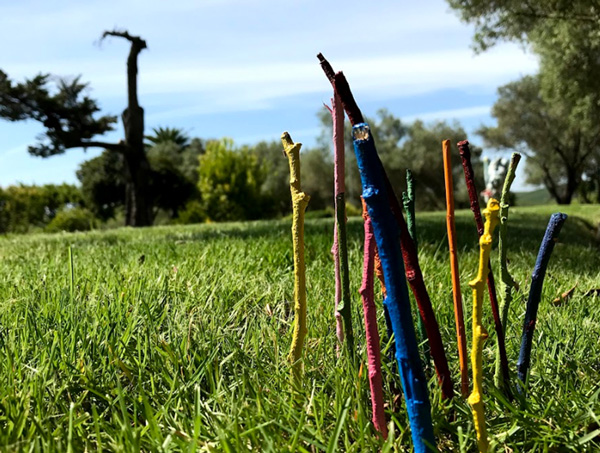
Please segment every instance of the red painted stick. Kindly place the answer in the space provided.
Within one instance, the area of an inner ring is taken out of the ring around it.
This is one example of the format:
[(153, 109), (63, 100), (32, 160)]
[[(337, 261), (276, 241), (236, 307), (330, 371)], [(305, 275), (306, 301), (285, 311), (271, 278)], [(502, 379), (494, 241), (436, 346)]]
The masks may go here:
[[(427, 290), (425, 286), (423, 277), (414, 243), (410, 235), (402, 213), (402, 208), (394, 192), (391, 184), (382, 166), (383, 173), (386, 180), (386, 186), (389, 196), (390, 207), (398, 223), (400, 232), (400, 241), (405, 268), (406, 276), (418, 306), (420, 315), (424, 322), (437, 374), (442, 390), (442, 395), (444, 399), (453, 398), (453, 384), (438, 325)], [(347, 81), (341, 72), (335, 73), (327, 60), (320, 53), (318, 57), (325, 73), (332, 84), (336, 93), (340, 98), (345, 111), (352, 125), (359, 123), (364, 121), (362, 114), (355, 101)]]
[(360, 292), (362, 300), (365, 326), (368, 364), (368, 371), (373, 415), (372, 419), (376, 430), (386, 439), (388, 434), (385, 418), (381, 366), (380, 339), (377, 324), (376, 306), (374, 300), (374, 268), (375, 240), (371, 220), (368, 215), (366, 206), (363, 200), (364, 237), (364, 257), (362, 281)]
[[(497, 338), (498, 348), (500, 357), (502, 373), (505, 385), (504, 391), (510, 396), (510, 391), (508, 386), (509, 380), (509, 370), (505, 344), (504, 330), (501, 322), (499, 310), (494, 277), (490, 263), (488, 263), (489, 271), (487, 277), (487, 285)], [(468, 141), (464, 140), (457, 144), (461, 158), (468, 192), (470, 201), (470, 206), (474, 216), (479, 237), (481, 237), (484, 231), (484, 226), (481, 214), (477, 190), (475, 184), (474, 172), (472, 167), (471, 158), (471, 154)]]

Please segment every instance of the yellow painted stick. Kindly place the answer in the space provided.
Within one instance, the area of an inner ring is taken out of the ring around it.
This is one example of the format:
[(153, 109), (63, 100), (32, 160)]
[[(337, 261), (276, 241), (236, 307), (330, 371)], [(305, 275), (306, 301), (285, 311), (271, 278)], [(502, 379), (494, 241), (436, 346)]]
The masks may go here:
[(287, 156), (290, 169), (290, 186), (293, 212), (292, 225), (293, 252), (294, 258), (294, 326), (292, 343), (289, 358), (292, 364), (292, 380), (297, 389), (301, 388), (302, 370), (302, 354), (305, 337), (307, 333), (307, 326), (306, 319), (307, 313), (304, 250), (304, 212), (311, 197), (301, 191), (300, 154), (301, 143), (294, 143), (288, 133), (284, 132), (281, 137), (285, 155)]
[(489, 271), (488, 266), (492, 243), (492, 234), (499, 221), (499, 202), (492, 198), (488, 202), (487, 207), (483, 212), (485, 219), (484, 231), (480, 238), (480, 257), (477, 277), (468, 283), (473, 291), (473, 334), (471, 358), (473, 374), (473, 389), (468, 401), (472, 408), (475, 429), (477, 434), (479, 452), (487, 452), (489, 446), (485, 421), (482, 384), (483, 379), (482, 372), (482, 357), (483, 343), (488, 337), (488, 333), (482, 323), (483, 297), (486, 285), (486, 278)]

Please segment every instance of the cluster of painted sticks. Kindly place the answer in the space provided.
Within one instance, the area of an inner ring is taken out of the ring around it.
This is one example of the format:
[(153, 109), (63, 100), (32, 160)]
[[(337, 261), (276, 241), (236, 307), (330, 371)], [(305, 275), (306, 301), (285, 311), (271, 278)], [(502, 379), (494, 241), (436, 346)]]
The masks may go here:
[[(354, 357), (354, 337), (351, 320), (344, 184), (344, 111), (352, 125), (352, 138), (362, 185), (364, 229), (364, 266), (360, 291), (364, 312), (366, 343), (374, 427), (385, 439), (388, 435), (384, 411), (381, 368), (381, 355), (374, 294), (374, 274), (381, 281), (384, 313), (389, 336), (394, 335), (393, 347), (401, 379), (415, 452), (437, 451), (432, 425), (430, 403), (418, 343), (427, 344), (427, 350), (422, 351), (426, 360), (433, 359), (443, 398), (448, 399), (454, 396), (453, 383), (439, 329), (419, 264), (415, 231), (413, 182), (407, 170), (407, 192), (403, 193), (403, 207), (396, 197), (378, 155), (371, 131), (355, 101), (345, 77), (341, 72), (335, 73), (327, 60), (319, 53), (320, 64), (333, 87), (332, 107), (335, 172), (335, 223), (333, 253), (335, 265), (335, 310), (338, 347), (345, 344), (349, 354)], [(455, 236), (454, 205), (450, 142), (446, 139), (442, 142), (447, 206), (447, 223), (453, 298), (460, 369), (460, 387), (462, 396), (467, 397), (472, 409), (479, 451), (484, 452), (488, 450), (482, 388), (482, 344), (489, 335), (482, 323), (484, 290), (487, 283), (497, 341), (495, 384), (510, 398), (511, 390), (508, 361), (504, 343), (504, 329), (515, 283), (507, 269), (506, 242), (508, 211), (507, 198), (520, 157), (518, 153), (513, 154), (502, 192), (500, 201), (490, 198), (482, 219), (470, 156), (469, 143), (464, 141), (458, 143), (472, 210), (480, 239), (480, 257), (477, 275), (469, 284), (473, 291), (473, 335), (471, 347), (472, 391), (470, 395), (466, 343)], [(300, 143), (294, 143), (287, 132), (282, 135), (283, 147), (289, 162), (293, 215), (292, 228), (295, 278), (294, 289), (295, 322), (290, 356), (293, 386), (302, 386), (302, 348), (307, 331), (304, 250), (304, 213), (310, 198), (301, 188), (300, 163)], [(533, 335), (546, 267), (566, 215), (559, 213), (552, 215), (541, 245), (533, 272), (517, 366), (517, 391), (522, 394), (529, 367)], [(500, 227), (499, 249), (503, 303), (499, 308), (494, 278), (489, 262), (494, 230), (499, 223)], [(419, 342), (412, 321), (408, 285), (412, 291), (419, 310)], [(402, 206), (407, 214), (405, 221)]]

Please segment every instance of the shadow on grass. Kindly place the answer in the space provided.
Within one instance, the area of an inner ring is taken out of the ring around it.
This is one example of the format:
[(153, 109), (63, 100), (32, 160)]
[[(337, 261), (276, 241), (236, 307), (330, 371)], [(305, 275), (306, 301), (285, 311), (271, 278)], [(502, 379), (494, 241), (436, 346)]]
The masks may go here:
[[(291, 222), (285, 220), (263, 221), (215, 224), (207, 225), (195, 225), (184, 227), (178, 232), (165, 234), (165, 240), (174, 242), (203, 241), (234, 238), (245, 239), (286, 237), (290, 235)], [(524, 215), (516, 214), (511, 216), (508, 228), (508, 249), (514, 251), (521, 249), (537, 252), (550, 216), (539, 214), (530, 214)], [(592, 226), (587, 220), (570, 215), (560, 235), (559, 243), (569, 246), (588, 247), (597, 247)], [(446, 243), (446, 231), (445, 216), (442, 214), (417, 217), (418, 244), (429, 244), (437, 246), (441, 243)], [(464, 215), (456, 216), (457, 245), (459, 249), (473, 249), (479, 244), (475, 223), (472, 217)], [(307, 242), (313, 241), (314, 237), (324, 235), (323, 240), (333, 236), (333, 218), (306, 220), (305, 235)], [(363, 228), (362, 219), (356, 217), (349, 219), (348, 226), (349, 241), (362, 243)]]
[[(538, 214), (528, 214), (527, 216), (521, 215), (515, 215), (510, 218), (507, 231), (509, 250), (525, 249), (530, 252), (538, 249), (546, 229), (550, 216)], [(569, 216), (560, 234), (558, 243), (582, 247), (593, 247), (598, 245), (595, 241), (591, 224), (585, 220), (575, 216)], [(422, 243), (438, 244), (440, 240), (446, 241), (446, 227), (444, 222), (431, 217), (426, 219), (418, 219), (418, 239)], [(461, 216), (456, 218), (457, 244), (459, 249), (472, 249), (478, 245), (478, 237), (475, 223), (472, 217)], [(497, 234), (494, 234), (494, 245), (497, 245)]]

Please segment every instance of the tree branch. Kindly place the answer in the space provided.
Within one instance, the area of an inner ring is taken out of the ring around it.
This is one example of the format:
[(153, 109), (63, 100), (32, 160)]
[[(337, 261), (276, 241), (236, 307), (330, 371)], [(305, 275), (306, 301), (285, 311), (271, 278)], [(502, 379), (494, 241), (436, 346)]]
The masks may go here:
[(130, 35), (127, 31), (121, 31), (114, 29), (116, 30), (108, 31), (108, 30), (103, 33), (101, 39), (102, 40), (109, 36), (118, 37), (125, 39), (131, 42), (135, 46), (139, 48), (139, 51), (147, 47), (146, 41), (140, 38), (142, 37)]
[(64, 147), (68, 149), (73, 148), (82, 148), (97, 147), (102, 148), (113, 151), (122, 152), (126, 149), (125, 144), (121, 142), (117, 143), (110, 143), (98, 141), (84, 141), (82, 140)]
[(513, 11), (514, 16), (520, 16), (535, 19), (562, 20), (569, 20), (580, 21), (597, 22), (599, 18), (598, 14), (577, 14), (567, 10), (567, 13), (558, 11), (556, 12), (545, 12), (538, 9), (529, 1), (525, 1), (525, 5), (530, 12), (520, 11)]
[(138, 36), (132, 36), (126, 31), (113, 30), (104, 32), (101, 39), (104, 39), (108, 36), (119, 37), (127, 40), (131, 43), (131, 47), (128, 58), (127, 63), (128, 91), (128, 108), (132, 108), (139, 107), (137, 96), (137, 74), (138, 70), (137, 63), (137, 59), (140, 52), (147, 47), (146, 41)]

